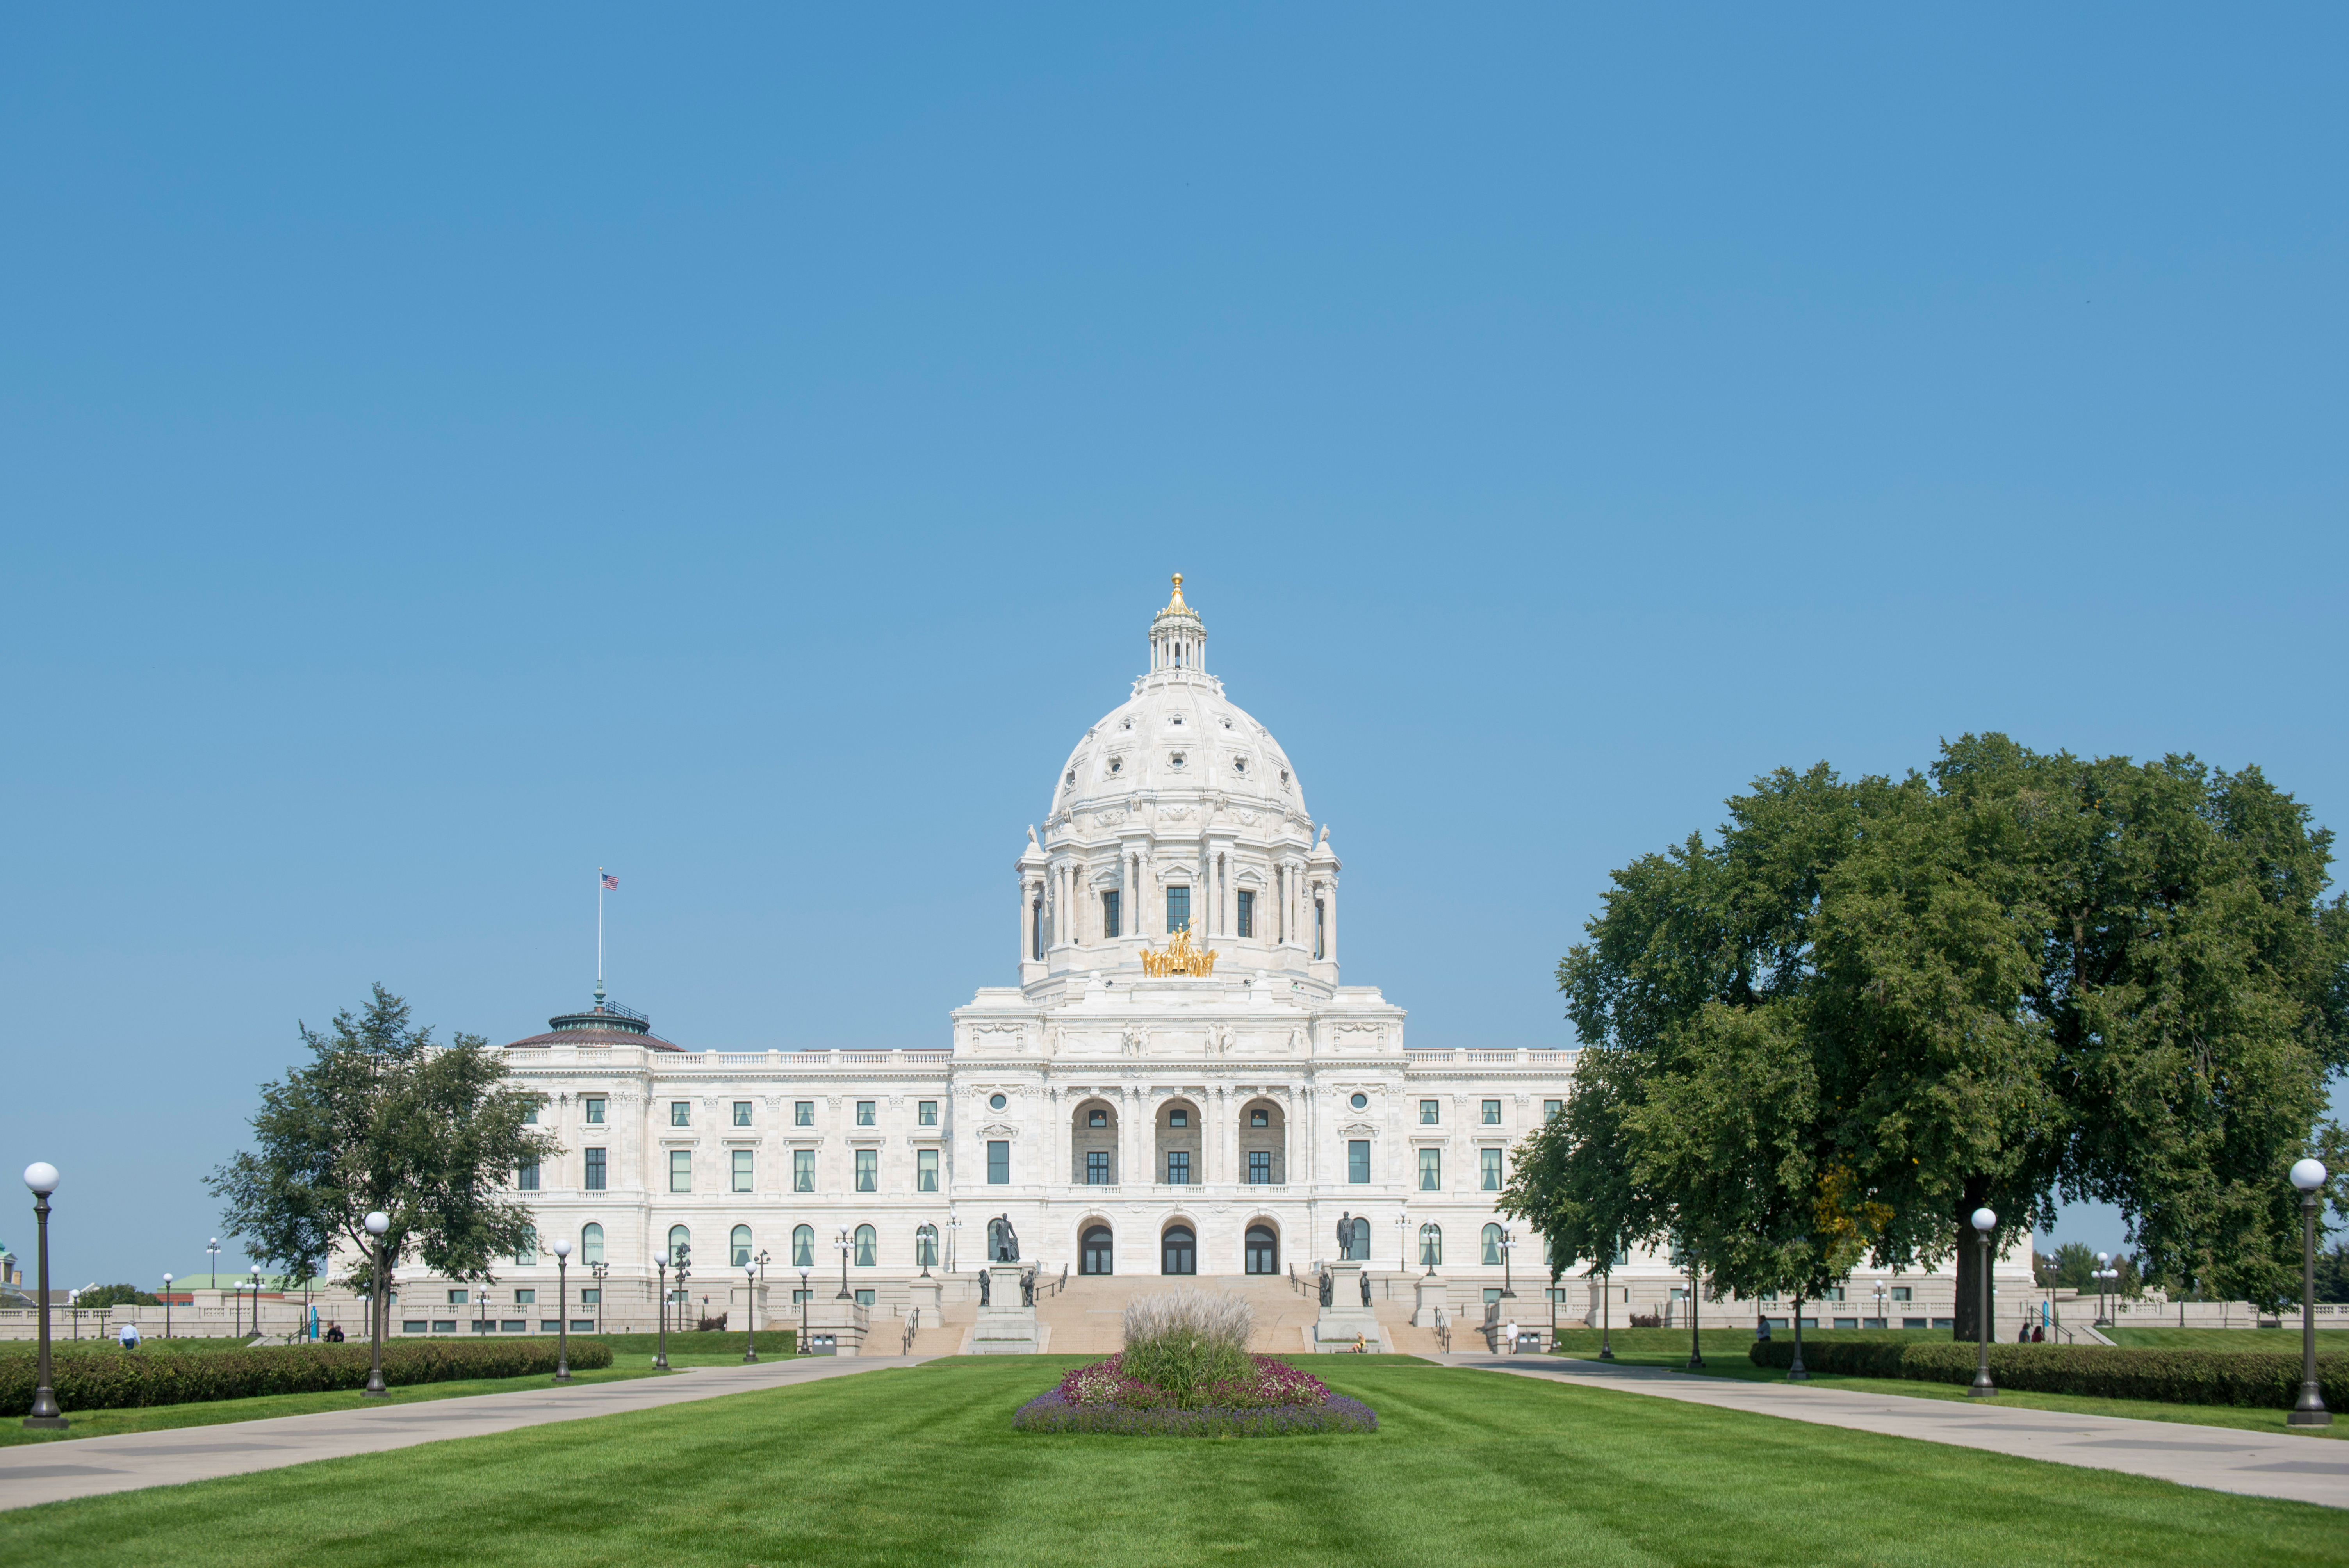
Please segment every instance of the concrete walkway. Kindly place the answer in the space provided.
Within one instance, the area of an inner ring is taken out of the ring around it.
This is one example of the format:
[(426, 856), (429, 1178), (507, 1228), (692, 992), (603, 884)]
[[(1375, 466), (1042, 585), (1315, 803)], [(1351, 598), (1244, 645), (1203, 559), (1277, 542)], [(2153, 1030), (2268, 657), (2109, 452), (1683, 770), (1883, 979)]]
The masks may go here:
[(2349, 1508), (2349, 1441), (2001, 1406), (1996, 1400), (1960, 1401), (1892, 1396), (1784, 1382), (1754, 1382), (1569, 1357), (1470, 1354), (1435, 1357), (1449, 1364), (1656, 1397), (1881, 1434), (1979, 1449), (2045, 1461), (2121, 1471), (2209, 1489)]
[(0, 1448), (0, 1510), (265, 1470), (320, 1460), (378, 1452), (450, 1439), (639, 1410), (920, 1363), (928, 1357), (814, 1357), (770, 1359), (754, 1365), (685, 1368), (671, 1376), (380, 1406), (322, 1413)]

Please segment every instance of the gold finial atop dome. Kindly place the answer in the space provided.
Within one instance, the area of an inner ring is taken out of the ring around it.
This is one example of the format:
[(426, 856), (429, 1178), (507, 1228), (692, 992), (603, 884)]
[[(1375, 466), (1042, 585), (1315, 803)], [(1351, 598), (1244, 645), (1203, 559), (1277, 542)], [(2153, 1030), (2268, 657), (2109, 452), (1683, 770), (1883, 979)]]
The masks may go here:
[(1182, 594), (1183, 575), (1179, 573), (1172, 574), (1173, 594), (1166, 608), (1169, 611), (1182, 611), (1187, 609)]

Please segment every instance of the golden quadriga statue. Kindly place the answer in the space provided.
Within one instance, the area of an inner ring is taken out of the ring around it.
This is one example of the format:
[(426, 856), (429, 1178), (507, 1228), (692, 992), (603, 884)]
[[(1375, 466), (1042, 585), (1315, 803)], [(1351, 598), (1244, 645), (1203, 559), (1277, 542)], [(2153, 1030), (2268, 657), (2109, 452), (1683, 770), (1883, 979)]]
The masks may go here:
[(1185, 928), (1175, 932), (1164, 949), (1155, 952), (1144, 946), (1140, 954), (1145, 977), (1211, 977), (1217, 954), (1214, 950), (1192, 944), (1189, 930)]

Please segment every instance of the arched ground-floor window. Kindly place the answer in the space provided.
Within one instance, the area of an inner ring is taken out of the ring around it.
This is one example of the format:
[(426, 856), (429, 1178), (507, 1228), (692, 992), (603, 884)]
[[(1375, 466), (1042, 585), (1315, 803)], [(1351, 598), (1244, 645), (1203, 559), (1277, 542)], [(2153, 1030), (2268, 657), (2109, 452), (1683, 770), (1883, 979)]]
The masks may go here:
[(682, 1224), (671, 1226), (667, 1238), (668, 1260), (673, 1266), (689, 1262), (691, 1250), (689, 1228)]
[(916, 1229), (916, 1264), (926, 1272), (937, 1263), (937, 1246), (938, 1233), (936, 1225), (926, 1223)]
[(1279, 1272), (1278, 1236), (1272, 1229), (1264, 1225), (1251, 1225), (1245, 1233), (1245, 1272), (1249, 1274), (1275, 1274)]
[(750, 1228), (746, 1225), (738, 1225), (732, 1228), (730, 1239), (730, 1254), (731, 1265), (738, 1268), (749, 1265), (751, 1260), (752, 1238)]
[(1503, 1231), (1499, 1223), (1488, 1223), (1484, 1226), (1481, 1234), (1483, 1261), (1485, 1265), (1498, 1266), (1503, 1263), (1502, 1243)]
[(1433, 1222), (1422, 1224), (1419, 1233), (1421, 1264), (1432, 1271), (1443, 1263), (1443, 1235), (1440, 1225)]
[(854, 1239), (854, 1265), (860, 1267), (875, 1267), (877, 1246), (877, 1233), (871, 1224), (861, 1224), (855, 1228)]
[(598, 1223), (590, 1222), (584, 1226), (581, 1233), (580, 1259), (583, 1265), (590, 1265), (605, 1262), (604, 1228)]
[(811, 1268), (813, 1264), (813, 1232), (811, 1225), (801, 1224), (794, 1227), (792, 1233), (792, 1264), (797, 1268)]
[(1113, 1274), (1113, 1238), (1109, 1227), (1097, 1225), (1086, 1228), (1081, 1238), (1080, 1274), (1107, 1275)]
[(1194, 1232), (1185, 1225), (1173, 1225), (1162, 1233), (1162, 1274), (1169, 1275), (1191, 1275), (1196, 1274), (1195, 1238)]

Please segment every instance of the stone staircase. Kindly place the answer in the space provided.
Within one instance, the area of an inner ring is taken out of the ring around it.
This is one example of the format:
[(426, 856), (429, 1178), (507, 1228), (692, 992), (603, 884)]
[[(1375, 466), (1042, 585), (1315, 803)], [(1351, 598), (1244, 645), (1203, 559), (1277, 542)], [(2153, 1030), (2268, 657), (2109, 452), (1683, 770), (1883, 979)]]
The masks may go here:
[[(1130, 1301), (1185, 1285), (1240, 1295), (1248, 1300), (1256, 1316), (1249, 1348), (1260, 1353), (1293, 1356), (1311, 1352), (1310, 1330), (1319, 1315), (1318, 1300), (1309, 1290), (1299, 1293), (1286, 1275), (1203, 1276), (1184, 1280), (1157, 1276), (1071, 1276), (1063, 1289), (1042, 1295), (1038, 1305), (1038, 1325), (1050, 1330), (1046, 1346), (1048, 1353), (1111, 1356), (1123, 1348), (1123, 1313)], [(1382, 1328), (1393, 1334), (1407, 1333), (1408, 1304), (1376, 1301), (1374, 1312)], [(1433, 1348), (1433, 1330), (1426, 1330), (1428, 1347)]]

